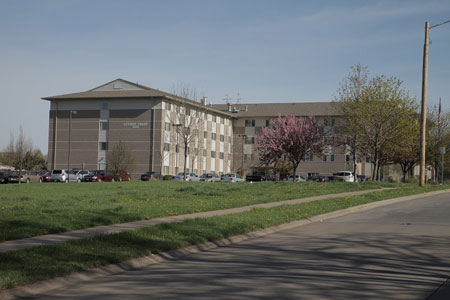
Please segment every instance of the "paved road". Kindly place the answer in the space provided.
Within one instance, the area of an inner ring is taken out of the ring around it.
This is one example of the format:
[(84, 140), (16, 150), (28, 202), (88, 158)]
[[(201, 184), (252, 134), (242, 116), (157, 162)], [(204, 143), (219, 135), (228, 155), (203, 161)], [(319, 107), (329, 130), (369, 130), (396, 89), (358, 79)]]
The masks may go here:
[(42, 295), (42, 299), (210, 299), (380, 299), (428, 299), (450, 299), (448, 284), (436, 292), (439, 286), (450, 277), (450, 192), (436, 196), (400, 203), (304, 226), (221, 248), (188, 256), (182, 259), (102, 278)]

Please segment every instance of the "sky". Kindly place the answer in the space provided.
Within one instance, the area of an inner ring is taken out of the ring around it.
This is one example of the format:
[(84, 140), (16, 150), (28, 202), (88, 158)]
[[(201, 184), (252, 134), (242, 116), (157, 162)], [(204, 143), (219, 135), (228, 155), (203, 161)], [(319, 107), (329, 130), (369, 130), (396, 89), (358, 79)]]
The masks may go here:
[[(417, 1), (413, 0), (352, 1), (252, 0), (160, 0), (0, 0), (0, 152), (7, 146), (11, 135), (17, 136), (20, 126), (36, 148), (47, 154), (49, 101), (40, 100), (43, 97), (85, 91), (119, 78), (172, 93), (177, 86), (188, 87), (215, 104), (225, 103), (227, 97), (234, 104), (240, 97), (240, 103), (313, 102), (332, 101), (340, 85), (354, 64), (362, 64), (368, 67), (370, 75), (394, 76), (403, 81), (403, 88), (421, 103), (422, 66), (425, 20), (433, 25), (450, 20), (450, 2), (446, 0)], [(441, 97), (443, 110), (450, 110), (450, 23), (432, 29), (430, 39), (428, 85), (428, 103), (435, 106)]]

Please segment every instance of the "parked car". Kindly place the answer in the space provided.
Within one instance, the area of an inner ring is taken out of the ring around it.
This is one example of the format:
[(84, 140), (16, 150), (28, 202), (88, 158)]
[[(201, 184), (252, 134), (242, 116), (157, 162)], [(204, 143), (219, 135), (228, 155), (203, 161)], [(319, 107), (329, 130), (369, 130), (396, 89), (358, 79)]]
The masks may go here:
[(9, 183), (9, 178), (11, 175), (11, 173), (10, 172), (2, 171), (0, 173), (0, 183), (3, 184)]
[(33, 183), (40, 182), (40, 177), (41, 172), (39, 171), (27, 171), (26, 173), (22, 175), (21, 182), (29, 183)]
[(52, 182), (64, 182), (68, 183), (69, 181), (68, 174), (69, 176), (69, 171), (64, 169), (54, 169), (56, 170), (52, 170), (50, 178)]
[(84, 176), (83, 182), (100, 182), (104, 181), (106, 182), (125, 181), (131, 181), (131, 175), (127, 173), (113, 174), (112, 172), (103, 170), (95, 170), (89, 174)]
[(86, 182), (100, 182), (104, 181), (105, 177), (110, 175), (112, 179), (112, 173), (104, 171), (105, 170), (96, 170), (89, 173), (89, 174), (84, 176), (83, 181)]
[(157, 172), (147, 172), (141, 175), (141, 181), (159, 180), (162, 180), (162, 176), (161, 173)]
[[(194, 173), (186, 173), (186, 181), (200, 181), (200, 178)], [(184, 172), (180, 173), (171, 180), (178, 181), (184, 181)]]
[(69, 174), (69, 182), (82, 182), (85, 176), (89, 175), (89, 171), (87, 170), (71, 170)]
[(207, 182), (219, 182), (220, 180), (220, 178), (218, 174), (212, 173), (205, 173), (200, 176), (200, 181)]
[(356, 177), (359, 182), (363, 182), (367, 180), (367, 179), (365, 175), (357, 175)]
[(114, 174), (111, 179), (108, 177), (104, 180), (107, 181), (113, 181), (111, 182), (118, 181), (120, 182), (125, 181), (131, 181), (131, 175), (128, 173), (122, 173), (118, 174)]
[(43, 172), (39, 173), (39, 182), (51, 182), (51, 171), (45, 171), (47, 172)]
[(240, 182), (244, 182), (244, 179), (241, 178), (239, 174), (233, 173), (227, 173), (229, 174), (224, 174), (221, 180), (221, 182), (230, 182), (235, 183)]
[(12, 174), (19, 179), (17, 180), (21, 182), (19, 183), (28, 183), (32, 182), (32, 178), (34, 183), (38, 181), (35, 176), (27, 174), (26, 172), (21, 172), (16, 171), (12, 172)]
[(312, 175), (307, 178), (307, 181), (323, 182), (327, 182), (328, 181), (328, 177), (320, 175)]
[(337, 181), (351, 182), (355, 182), (355, 178), (352, 172), (350, 171), (340, 171), (332, 175), (334, 175), (334, 180)]
[(246, 181), (249, 182), (259, 182), (266, 181), (266, 174), (262, 172), (255, 172), (251, 175), (247, 175), (246, 177)]
[(300, 175), (291, 175), (288, 177), (288, 181), (295, 182), (306, 182), (306, 179)]

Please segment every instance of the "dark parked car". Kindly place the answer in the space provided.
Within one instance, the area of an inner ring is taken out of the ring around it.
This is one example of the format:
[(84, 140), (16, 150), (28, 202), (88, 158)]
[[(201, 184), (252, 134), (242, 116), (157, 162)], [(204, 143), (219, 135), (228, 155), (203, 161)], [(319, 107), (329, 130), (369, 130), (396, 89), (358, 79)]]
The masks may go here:
[[(96, 170), (87, 175), (84, 176), (83, 181), (86, 182), (100, 182), (104, 181), (105, 176), (108, 175), (109, 172), (107, 172), (103, 170)], [(112, 177), (112, 172), (111, 175)]]
[(307, 181), (324, 182), (328, 181), (328, 177), (320, 175), (312, 175), (314, 176), (309, 176), (307, 179)]
[(1, 172), (0, 173), (0, 183), (5, 184), (9, 182), (9, 178), (11, 175), (11, 173), (9, 172), (3, 171)]
[(38, 175), (40, 175), (39, 180), (39, 182), (51, 182), (51, 172), (49, 171), (45, 172), (42, 172)]
[(162, 176), (161, 173), (157, 172), (147, 172), (141, 175), (141, 181), (159, 180), (162, 180)]
[(96, 170), (91, 173), (91, 174), (84, 176), (83, 181), (86, 182), (100, 182), (104, 181), (108, 182), (123, 181), (129, 181), (131, 180), (131, 176), (127, 173), (117, 174), (116, 175), (111, 172), (103, 170)]
[(251, 175), (247, 175), (246, 177), (246, 181), (249, 182), (259, 182), (266, 181), (266, 174), (262, 172), (255, 172)]
[(366, 176), (364, 175), (357, 175), (357, 181), (362, 182), (366, 181)]

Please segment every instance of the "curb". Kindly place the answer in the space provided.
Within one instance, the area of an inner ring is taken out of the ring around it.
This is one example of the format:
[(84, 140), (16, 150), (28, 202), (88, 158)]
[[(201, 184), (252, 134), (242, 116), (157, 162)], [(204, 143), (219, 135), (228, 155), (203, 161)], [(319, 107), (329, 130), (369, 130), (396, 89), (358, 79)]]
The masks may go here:
[(358, 212), (370, 210), (375, 208), (430, 196), (433, 196), (449, 192), (449, 190), (441, 190), (432, 192), (418, 194), (374, 202), (344, 209), (316, 216), (309, 218), (278, 225), (260, 230), (226, 238), (213, 242), (209, 242), (197, 245), (193, 245), (170, 251), (138, 258), (131, 259), (124, 262), (98, 267), (64, 276), (38, 282), (28, 285), (0, 291), (0, 299), (9, 300), (24, 297), (30, 297), (45, 293), (55, 289), (59, 289), (69, 285), (74, 285), (80, 282), (87, 281), (91, 281), (106, 275), (111, 275), (164, 262), (176, 260), (189, 255), (218, 248), (260, 237), (270, 234), (299, 227), (305, 225), (315, 223), (334, 218)]

